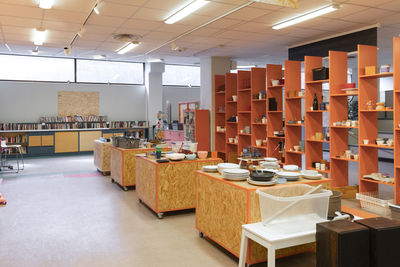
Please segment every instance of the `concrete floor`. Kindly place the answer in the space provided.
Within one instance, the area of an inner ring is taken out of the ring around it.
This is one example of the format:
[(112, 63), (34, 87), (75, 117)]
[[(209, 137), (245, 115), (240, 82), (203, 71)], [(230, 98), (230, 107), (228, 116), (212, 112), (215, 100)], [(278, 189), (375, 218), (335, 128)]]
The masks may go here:
[[(8, 174), (0, 173), (0, 178), (4, 178), (0, 186), (0, 190), (8, 200), (7, 206), (0, 208), (0, 267), (28, 266), (32, 267), (55, 266), (59, 267), (66, 266), (139, 266), (143, 267), (152, 266), (237, 266), (237, 259), (207, 239), (201, 239), (195, 229), (195, 217), (193, 212), (172, 215), (160, 220), (147, 208), (139, 203), (134, 190), (124, 192), (115, 184), (111, 183), (109, 177), (104, 177), (97, 172), (92, 162), (93, 156), (79, 156), (27, 159), (25, 169), (19, 174)], [(307, 253), (278, 260), (276, 267), (308, 267), (315, 266), (315, 253)], [(256, 266), (266, 266), (266, 264), (260, 264)]]

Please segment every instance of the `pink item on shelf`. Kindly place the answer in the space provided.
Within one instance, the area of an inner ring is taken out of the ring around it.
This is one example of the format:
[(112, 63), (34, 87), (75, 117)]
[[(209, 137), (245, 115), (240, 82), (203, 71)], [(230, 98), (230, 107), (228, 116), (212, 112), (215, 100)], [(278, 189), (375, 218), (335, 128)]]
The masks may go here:
[(208, 151), (197, 151), (197, 156), (198, 154), (199, 159), (206, 159), (208, 154)]
[(346, 86), (346, 88), (356, 88), (356, 83), (347, 83)]

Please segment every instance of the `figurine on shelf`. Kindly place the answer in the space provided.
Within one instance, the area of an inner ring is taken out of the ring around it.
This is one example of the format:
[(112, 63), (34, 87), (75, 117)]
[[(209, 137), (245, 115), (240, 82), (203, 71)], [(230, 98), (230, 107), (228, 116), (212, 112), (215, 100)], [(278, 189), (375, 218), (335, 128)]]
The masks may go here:
[(163, 141), (164, 135), (164, 125), (163, 121), (164, 113), (165, 112), (159, 111), (157, 115), (157, 119), (154, 131), (154, 135), (158, 141)]

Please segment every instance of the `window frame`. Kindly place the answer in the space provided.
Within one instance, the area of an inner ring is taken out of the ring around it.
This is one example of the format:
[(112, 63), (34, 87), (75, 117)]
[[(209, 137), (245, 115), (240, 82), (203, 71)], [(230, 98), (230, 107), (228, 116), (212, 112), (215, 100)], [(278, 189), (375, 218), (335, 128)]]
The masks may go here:
[[(75, 58), (51, 56), (41, 56), (37, 55), (37, 56), (18, 54), (14, 54), (0, 53), (0, 57), (1, 55), (8, 56), (17, 56), (32, 57), (36, 58), (40, 57), (41, 58), (64, 59), (73, 60), (73, 70), (74, 76), (73, 81), (56, 81), (34, 80), (22, 80), (24, 79), (18, 80), (0, 79), (0, 82), (19, 82), (40, 83), (48, 83), (67, 84), (71, 83), (80, 84), (90, 84), (113, 85), (145, 85), (145, 63), (143, 62), (117, 61), (119, 60), (98, 60), (83, 58)], [(115, 83), (93, 82), (77, 82), (77, 60), (101, 61), (110, 62), (131, 63), (135, 63), (142, 64), (142, 65), (143, 73), (142, 71), (143, 79), (143, 83), (141, 84), (129, 83)]]
[[(201, 87), (201, 83), (200, 85), (197, 85), (193, 86), (195, 85), (190, 86), (186, 85), (177, 85), (167, 84), (169, 85), (164, 84), (164, 80), (163, 78), (162, 86), (170, 87), (174, 87), (189, 88), (199, 88)], [(183, 64), (165, 64), (165, 66), (170, 65), (177, 66), (181, 66), (198, 67), (200, 70), (200, 66), (195, 65)], [(200, 78), (200, 83), (201, 81), (201, 76)], [(166, 71), (164, 71), (163, 76), (165, 72)]]

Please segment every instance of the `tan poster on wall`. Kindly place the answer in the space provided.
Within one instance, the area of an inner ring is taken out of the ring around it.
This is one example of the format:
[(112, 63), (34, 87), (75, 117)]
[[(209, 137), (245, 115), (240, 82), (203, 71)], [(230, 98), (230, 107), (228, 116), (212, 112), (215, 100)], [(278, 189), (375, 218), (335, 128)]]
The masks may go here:
[(270, 4), (277, 5), (285, 7), (297, 8), (298, 6), (298, 0), (259, 0), (259, 2)]
[(100, 93), (96, 92), (62, 91), (58, 91), (58, 116), (72, 116), (76, 115), (83, 116), (95, 115), (99, 115), (99, 94)]

